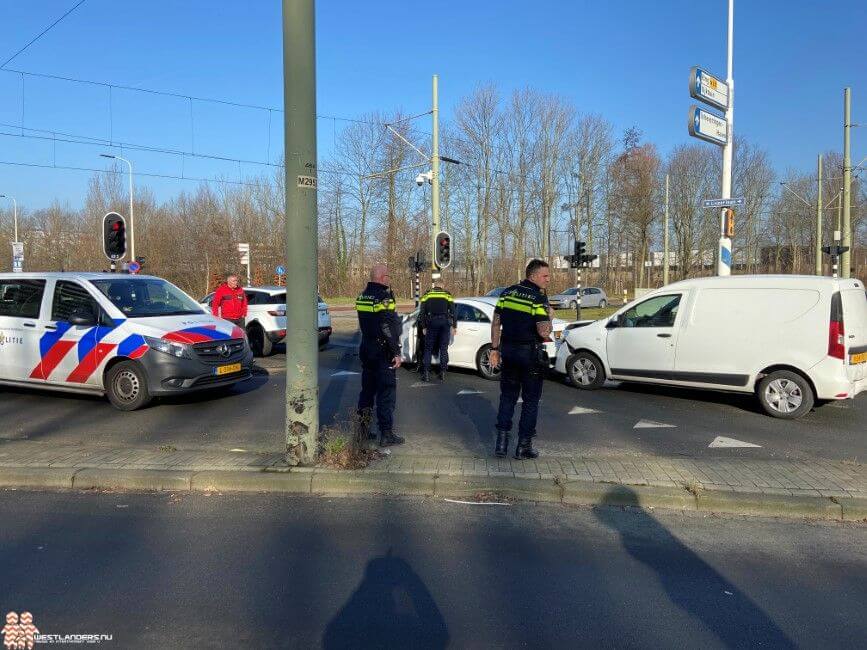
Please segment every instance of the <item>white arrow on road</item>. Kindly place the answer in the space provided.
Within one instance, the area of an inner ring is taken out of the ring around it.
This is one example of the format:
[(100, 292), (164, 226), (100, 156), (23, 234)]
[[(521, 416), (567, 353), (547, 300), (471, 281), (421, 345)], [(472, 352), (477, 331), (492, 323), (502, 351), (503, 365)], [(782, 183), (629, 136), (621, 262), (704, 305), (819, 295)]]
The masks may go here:
[(570, 415), (596, 414), (601, 413), (601, 411), (589, 408), (582, 407), (578, 406), (574, 406), (568, 413)]
[(648, 420), (643, 419), (634, 425), (633, 429), (654, 428), (677, 428), (675, 425)]
[(710, 448), (761, 448), (761, 445), (750, 443), (727, 437), (718, 436), (707, 446)]
[(360, 373), (353, 371), (342, 370), (334, 373), (332, 373), (331, 377), (349, 376), (356, 375), (360, 374)]
[(475, 390), (469, 390), (465, 389), (458, 392), (457, 395), (472, 395), (483, 394), (483, 391)]

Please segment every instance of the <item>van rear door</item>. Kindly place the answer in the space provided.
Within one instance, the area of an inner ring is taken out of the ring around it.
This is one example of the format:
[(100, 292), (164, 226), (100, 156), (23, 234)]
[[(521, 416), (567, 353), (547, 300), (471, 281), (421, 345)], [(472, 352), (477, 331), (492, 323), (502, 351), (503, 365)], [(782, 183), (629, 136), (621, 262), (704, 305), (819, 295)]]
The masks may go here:
[(845, 331), (845, 342), (849, 363), (847, 367), (849, 379), (854, 380), (864, 379), (867, 374), (867, 295), (861, 283), (854, 283), (855, 287), (842, 289), (840, 292), (843, 311), (843, 319)]

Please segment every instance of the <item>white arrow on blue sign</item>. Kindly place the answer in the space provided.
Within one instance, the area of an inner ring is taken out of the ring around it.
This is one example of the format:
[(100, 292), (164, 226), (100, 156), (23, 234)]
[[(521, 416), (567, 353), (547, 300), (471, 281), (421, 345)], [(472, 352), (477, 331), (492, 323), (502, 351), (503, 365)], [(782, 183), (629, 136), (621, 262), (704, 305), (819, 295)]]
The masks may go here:
[(285, 267), (282, 265), (278, 265), (275, 270), (275, 272), (279, 275), (285, 275)]
[(743, 206), (745, 203), (745, 197), (733, 197), (735, 198), (721, 199), (708, 199), (703, 201), (703, 208), (717, 208), (737, 206)]

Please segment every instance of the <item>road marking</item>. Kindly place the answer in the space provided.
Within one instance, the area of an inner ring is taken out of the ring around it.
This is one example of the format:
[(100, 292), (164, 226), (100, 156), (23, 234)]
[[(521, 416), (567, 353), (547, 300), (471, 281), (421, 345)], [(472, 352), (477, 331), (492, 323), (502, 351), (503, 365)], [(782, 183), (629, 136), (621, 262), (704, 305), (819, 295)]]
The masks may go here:
[(416, 382), (411, 385), (412, 388), (429, 387), (436, 385), (430, 382)]
[(331, 377), (349, 376), (356, 375), (360, 374), (360, 373), (353, 371), (342, 370), (334, 373), (332, 373)]
[(589, 408), (582, 407), (578, 406), (574, 406), (568, 413), (570, 415), (595, 414), (601, 413), (601, 411)]
[(475, 390), (471, 390), (465, 389), (458, 392), (457, 395), (472, 395), (483, 394), (483, 391)]
[(677, 428), (675, 425), (648, 420), (643, 419), (634, 425), (633, 429), (652, 428)]
[(710, 448), (761, 448), (761, 445), (750, 443), (727, 437), (718, 436), (707, 446)]
[(477, 502), (460, 500), (445, 498), (444, 501), (446, 502), (459, 504), (472, 505), (502, 506), (510, 506), (510, 503), (498, 502)]

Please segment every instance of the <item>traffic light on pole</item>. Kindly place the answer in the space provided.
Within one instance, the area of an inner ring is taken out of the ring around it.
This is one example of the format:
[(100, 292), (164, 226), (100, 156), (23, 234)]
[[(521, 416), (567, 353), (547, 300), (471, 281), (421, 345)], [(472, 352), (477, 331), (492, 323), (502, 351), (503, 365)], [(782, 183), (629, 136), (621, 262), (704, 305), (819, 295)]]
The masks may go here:
[(451, 243), (450, 236), (446, 231), (442, 231), (437, 234), (435, 242), (436, 258), (436, 264), (438, 268), (443, 269), (449, 266), (452, 258), (451, 253)]
[(725, 237), (730, 238), (734, 237), (734, 218), (735, 214), (733, 208), (726, 208), (724, 214), (724, 233)]
[(124, 217), (117, 213), (112, 212), (105, 215), (103, 221), (103, 247), (105, 256), (112, 261), (116, 261), (122, 258), (126, 255), (126, 226)]

